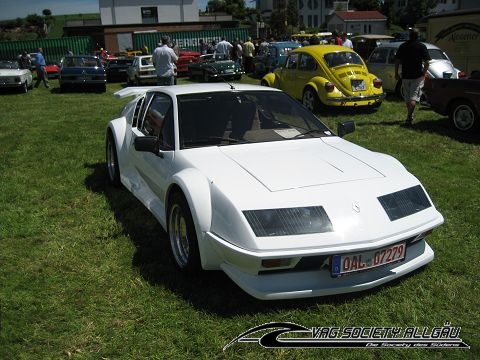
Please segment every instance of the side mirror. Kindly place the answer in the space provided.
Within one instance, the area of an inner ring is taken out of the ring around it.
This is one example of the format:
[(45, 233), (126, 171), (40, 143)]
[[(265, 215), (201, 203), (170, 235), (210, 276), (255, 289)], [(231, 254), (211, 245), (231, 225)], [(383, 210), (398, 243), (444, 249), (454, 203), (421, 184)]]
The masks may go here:
[(347, 134), (351, 133), (355, 131), (355, 125), (354, 121), (349, 120), (344, 122), (338, 123), (337, 128), (337, 133), (339, 137), (343, 137)]
[(154, 136), (146, 136), (142, 137), (136, 137), (134, 141), (134, 146), (136, 151), (145, 152), (150, 152), (158, 156), (163, 157), (161, 152), (159, 148), (160, 145), (158, 137)]

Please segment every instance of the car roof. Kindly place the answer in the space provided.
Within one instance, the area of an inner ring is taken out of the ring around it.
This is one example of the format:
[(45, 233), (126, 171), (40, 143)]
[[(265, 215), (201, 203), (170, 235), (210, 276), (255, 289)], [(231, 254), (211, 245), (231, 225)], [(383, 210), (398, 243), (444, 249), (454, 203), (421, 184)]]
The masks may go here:
[(389, 39), (393, 40), (394, 38), (393, 36), (376, 34), (363, 34), (365, 35), (360, 35), (352, 36), (351, 38), (352, 40), (365, 39), (375, 39), (373, 40), (382, 39)]
[(269, 46), (273, 46), (278, 47), (288, 46), (292, 47), (293, 46), (297, 47), (301, 47), (301, 44), (297, 42), (293, 41), (280, 41), (276, 42), (271, 42), (270, 41)]
[[(386, 48), (384, 47), (393, 48), (397, 48), (402, 44), (406, 42), (404, 41), (392, 41), (394, 42), (389, 42), (383, 43), (377, 46), (377, 48)], [(439, 47), (430, 43), (425, 42), (421, 42), (428, 48), (426, 49), (440, 49)]]
[(340, 45), (307, 45), (309, 46), (305, 46), (297, 48), (291, 51), (290, 54), (300, 52), (305, 52), (314, 55), (318, 56), (322, 56), (327, 53), (342, 51), (345, 52), (354, 52), (353, 50), (347, 47)]
[(155, 86), (133, 87), (128, 87), (120, 90), (114, 93), (115, 98), (124, 98), (130, 96), (137, 96), (142, 95), (148, 91), (160, 90), (173, 96), (182, 95), (193, 93), (203, 93), (223, 91), (225, 92), (234, 91), (264, 91), (281, 92), (281, 90), (274, 88), (251, 84), (235, 83), (230, 84), (225, 82), (219, 82), (217, 83), (205, 83), (185, 84), (170, 86)]

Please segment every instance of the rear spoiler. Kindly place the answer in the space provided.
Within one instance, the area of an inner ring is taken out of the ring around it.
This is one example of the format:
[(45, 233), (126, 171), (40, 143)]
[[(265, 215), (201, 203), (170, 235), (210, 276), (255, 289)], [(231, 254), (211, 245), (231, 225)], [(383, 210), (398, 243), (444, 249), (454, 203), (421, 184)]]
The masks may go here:
[(120, 90), (114, 93), (115, 98), (120, 99), (130, 96), (139, 96), (144, 94), (149, 90), (155, 87), (153, 86), (144, 86), (142, 87), (128, 87)]

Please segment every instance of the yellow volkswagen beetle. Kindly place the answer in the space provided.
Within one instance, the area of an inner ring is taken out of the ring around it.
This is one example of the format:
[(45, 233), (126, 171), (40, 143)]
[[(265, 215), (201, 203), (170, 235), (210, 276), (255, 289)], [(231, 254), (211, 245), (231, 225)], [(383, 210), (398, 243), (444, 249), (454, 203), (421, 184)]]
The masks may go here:
[(382, 81), (373, 74), (369, 73), (367, 67), (359, 55), (347, 47), (336, 45), (312, 45), (298, 48), (290, 52), (284, 66), (276, 69), (273, 73), (266, 74), (261, 80), (261, 85), (278, 88), (284, 91), (293, 97), (300, 100), (306, 107), (312, 111), (318, 110), (321, 106), (354, 107), (379, 107), (385, 96), (382, 86)]

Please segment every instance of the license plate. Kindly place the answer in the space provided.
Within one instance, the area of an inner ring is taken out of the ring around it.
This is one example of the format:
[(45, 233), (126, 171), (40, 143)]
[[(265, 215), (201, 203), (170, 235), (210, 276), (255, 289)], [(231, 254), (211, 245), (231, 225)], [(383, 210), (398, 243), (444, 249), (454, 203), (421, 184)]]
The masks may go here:
[(333, 255), (331, 261), (331, 275), (335, 277), (343, 275), (371, 269), (393, 263), (405, 260), (406, 246), (405, 242), (401, 242), (384, 248), (362, 252), (337, 255)]
[(362, 91), (366, 90), (366, 85), (364, 80), (352, 80), (352, 90), (355, 91)]
[(235, 71), (232, 69), (227, 69), (226, 68), (225, 73), (232, 73)]

